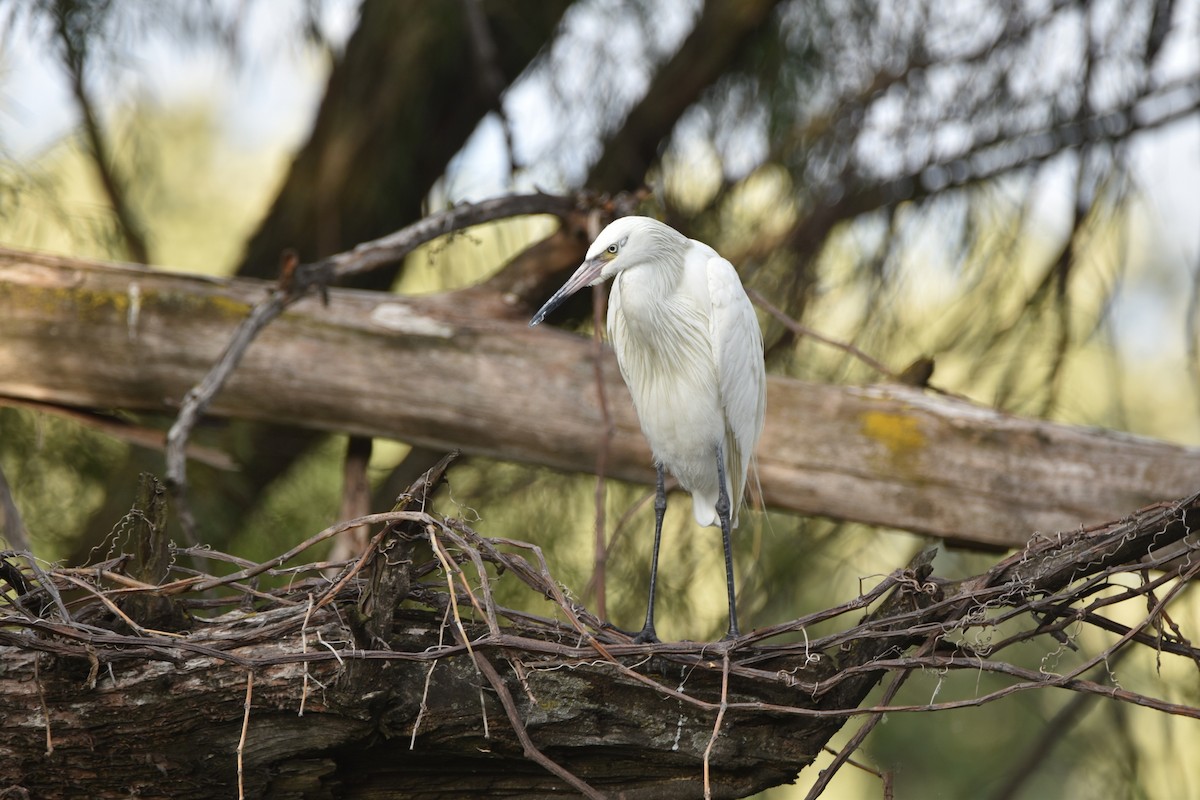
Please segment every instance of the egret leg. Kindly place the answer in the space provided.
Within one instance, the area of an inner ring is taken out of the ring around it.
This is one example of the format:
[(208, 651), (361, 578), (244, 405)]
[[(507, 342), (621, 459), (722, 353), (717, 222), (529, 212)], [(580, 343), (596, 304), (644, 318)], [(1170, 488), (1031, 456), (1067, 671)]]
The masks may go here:
[(736, 639), (740, 634), (736, 613), (733, 561), (731, 547), (731, 504), (727, 488), (726, 473), (722, 444), (718, 444), (716, 450), (717, 468), (719, 488), (716, 509), (722, 533), (722, 538), (725, 561), (729, 611), (729, 628), (724, 640)]
[(635, 643), (649, 643), (658, 642), (654, 624), (654, 615), (657, 573), (662, 526), (666, 508), (665, 480), (663, 466), (656, 465), (657, 473), (655, 507), (655, 532), (652, 553), (652, 563), (650, 577), (647, 613), (643, 628), (634, 638)]

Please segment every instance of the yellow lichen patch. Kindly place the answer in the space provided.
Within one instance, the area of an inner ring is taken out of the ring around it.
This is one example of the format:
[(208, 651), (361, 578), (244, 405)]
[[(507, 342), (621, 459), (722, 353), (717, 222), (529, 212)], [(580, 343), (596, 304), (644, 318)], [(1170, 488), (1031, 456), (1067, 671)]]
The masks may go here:
[(53, 318), (59, 313), (56, 309), (68, 309), (80, 319), (93, 322), (113, 315), (126, 316), (135, 298), (142, 314), (148, 312), (215, 316), (222, 319), (239, 320), (245, 317), (251, 306), (243, 300), (219, 294), (194, 294), (178, 290), (161, 291), (140, 286), (135, 291), (130, 287), (113, 290), (72, 285), (68, 286), (58, 285), (47, 287), (15, 286), (0, 282), (0, 302), (14, 304), (21, 308)]
[(861, 431), (863, 435), (884, 445), (888, 450), (893, 461), (908, 459), (924, 447), (927, 440), (920, 429), (918, 419), (902, 413), (882, 411), (868, 411), (861, 415)]
[(227, 318), (239, 319), (245, 316), (251, 308), (250, 304), (238, 299), (219, 294), (193, 294), (183, 291), (168, 290), (164, 291), (143, 290), (142, 301), (146, 308), (156, 308), (167, 313), (209, 314)]
[(37, 313), (45, 312), (49, 317), (54, 315), (52, 309), (69, 308), (84, 319), (95, 320), (100, 314), (125, 313), (129, 305), (129, 299), (126, 294), (101, 291), (74, 286), (32, 287), (26, 286), (0, 286), (4, 291), (5, 300), (19, 302), (26, 308), (33, 310)]
[(126, 313), (129, 307), (130, 299), (127, 293), (109, 292), (74, 288), (64, 290), (65, 298), (83, 312), (88, 313), (104, 312), (110, 309), (120, 314)]

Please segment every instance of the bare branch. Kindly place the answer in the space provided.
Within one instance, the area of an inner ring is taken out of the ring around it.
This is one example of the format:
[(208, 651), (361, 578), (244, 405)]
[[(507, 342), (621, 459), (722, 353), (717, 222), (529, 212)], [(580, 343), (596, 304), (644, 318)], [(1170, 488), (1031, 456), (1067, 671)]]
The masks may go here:
[[(481, 536), (460, 522), (409, 509), (341, 523), (276, 558), (226, 577), (192, 576), (160, 586), (116, 580), (110, 568), (25, 573), (17, 607), (40, 608), (39, 596), (61, 583), (75, 588), (74, 620), (0, 611), (0, 648), (10, 669), (0, 679), (0, 694), (15, 713), (61, 719), (63, 697), (88, 709), (79, 725), (104, 725), (125, 694), (142, 705), (144, 716), (169, 713), (140, 692), (170, 682), (169, 704), (205, 703), (230, 731), (212, 746), (241, 754), (244, 764), (210, 762), (213, 785), (251, 787), (292, 751), (275, 738), (283, 708), (295, 713), (295, 691), (303, 691), (310, 708), (303, 746), (310, 757), (316, 741), (331, 743), (322, 758), (357, 758), (364, 741), (372, 763), (398, 763), (385, 731), (421, 729), (399, 781), (430, 781), (413, 757), (433, 766), (473, 757), (471, 772), (490, 782), (501, 774), (528, 797), (564, 783), (594, 797), (602, 786), (660, 797), (739, 796), (791, 779), (850, 717), (868, 717), (813, 792), (857, 749), (880, 714), (976, 707), (1033, 689), (1071, 691), (1187, 717), (1200, 717), (1200, 709), (1153, 695), (1126, 672), (1117, 686), (1109, 671), (1084, 679), (1084, 672), (1113, 661), (1141, 641), (1134, 633), (1152, 628), (1200, 571), (1200, 563), (1109, 596), (1092, 596), (1096, 582), (1163, 566), (1171, 544), (1186, 543), (1194, 559), (1200, 495), (1143, 509), (1118, 523), (1032, 540), (1028, 547), (972, 578), (948, 584), (932, 576), (928, 551), (863, 595), (837, 607), (751, 633), (732, 643), (678, 642), (639, 646), (566, 598), (535, 546)], [(346, 629), (366, 583), (350, 574), (331, 588), (320, 575), (326, 564), (283, 565), (331, 535), (368, 521), (403, 520), (419, 538), (426, 531), (437, 557), (423, 564), (399, 558), (392, 566), (408, 573), (408, 600), (375, 648), (362, 647)], [(1048, 606), (1084, 625), (1109, 605), (1129, 609), (1147, 599), (1143, 620), (1115, 642), (1083, 654), (1058, 672), (1005, 662), (1005, 650), (1023, 638), (994, 641), (985, 655), (970, 643), (1004, 620), (1021, 624), (1051, 652), (1063, 651), (1041, 617)], [(79, 620), (106, 623), (120, 596), (170, 594), (183, 598), (214, 590), (223, 608), (181, 637), (137, 627), (127, 636)], [(894, 704), (895, 689), (917, 670), (986, 672), (1006, 681), (1002, 687), (923, 704)], [(93, 663), (93, 671), (121, 663), (121, 686), (81, 695), (78, 683), (42, 672), (34, 682), (18, 679), (43, 653)], [(484, 715), (502, 709), (511, 728), (487, 731), (488, 760), (479, 762), (478, 707), (465, 715), (448, 698), (470, 696), (481, 679), (496, 693), (484, 699)], [(562, 622), (497, 605), (491, 584), (504, 576), (533, 598), (548, 598)], [(873, 608), (866, 618), (828, 636), (797, 643), (790, 634), (822, 619), (852, 619), (861, 608)], [(54, 747), (82, 765), (106, 756), (73, 734), (54, 738)], [(278, 589), (254, 593), (255, 614), (236, 611), (250, 590), (242, 581), (257, 574), (287, 576)], [(617, 752), (672, 753), (652, 772)], [(191, 748), (154, 747), (174, 759), (208, 758), (190, 733)], [(170, 776), (188, 774), (179, 760), (156, 783), (196, 797)], [(45, 737), (43, 724), (26, 725), (24, 715), (5, 735)], [(861, 705), (872, 686), (889, 673), (893, 678), (878, 703)], [(440, 642), (441, 619), (458, 612), (454, 644)], [(261, 723), (246, 728), (250, 673)], [(616, 696), (623, 711), (621, 724), (597, 725)], [(662, 737), (664, 705), (685, 736)], [(46, 768), (28, 761), (22, 780), (38, 785)], [(736, 720), (740, 745), (730, 749), (719, 731)], [(19, 702), (52, 681), (45, 705)], [(324, 685), (319, 701), (299, 686), (307, 681)], [(503, 676), (493, 665), (497, 656), (512, 663), (513, 673)], [(97, 790), (111, 771), (94, 770), (90, 786)], [(0, 779), (8, 781), (13, 764), (0, 762)], [(478, 589), (460, 567), (472, 562)], [(402, 687), (429, 683), (427, 692), (408, 692)], [(527, 760), (542, 766), (544, 773), (520, 766)], [(413, 487), (412, 498), (426, 498), (426, 489)], [(145, 673), (162, 675), (156, 682), (136, 677)], [(748, 747), (755, 768), (742, 763)], [(515, 550), (534, 554), (533, 566)], [(364, 776), (377, 767), (359, 764)]]
[(477, 204), (465, 205), (434, 215), (378, 240), (361, 244), (350, 251), (311, 265), (299, 265), (294, 251), (285, 252), (281, 272), (280, 286), (254, 306), (203, 380), (186, 394), (167, 437), (167, 480), (176, 500), (179, 516), (186, 540), (196, 545), (195, 524), (187, 503), (186, 450), (191, 431), (238, 366), (250, 345), (262, 330), (288, 307), (314, 288), (324, 293), (326, 284), (398, 261), (421, 245), (459, 229), (497, 219), (539, 213), (564, 213), (574, 206), (576, 199), (539, 194), (497, 198)]
[(565, 215), (583, 202), (581, 197), (561, 196), (536, 193), (532, 194), (506, 196), (471, 204), (465, 204), (431, 215), (387, 236), (358, 245), (349, 251), (323, 260), (311, 266), (312, 279), (327, 278), (328, 282), (335, 283), (351, 277), (401, 260), (418, 247), (437, 238), (471, 226), (505, 218), (537, 214)]
[(56, 0), (52, 13), (55, 33), (60, 49), (61, 62), (68, 76), (71, 89), (81, 116), (86, 143), (103, 190), (111, 207), (130, 259), (136, 263), (149, 264), (150, 260), (144, 231), (128, 201), (125, 183), (112, 160), (112, 153), (85, 82), (85, 73), (88, 63), (88, 49), (86, 40), (81, 35), (96, 19), (85, 19), (89, 14), (88, 5)]

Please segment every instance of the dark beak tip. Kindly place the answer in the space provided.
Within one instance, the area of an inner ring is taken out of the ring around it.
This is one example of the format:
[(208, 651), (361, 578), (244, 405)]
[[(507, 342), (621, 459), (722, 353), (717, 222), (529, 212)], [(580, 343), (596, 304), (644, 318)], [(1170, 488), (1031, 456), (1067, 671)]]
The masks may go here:
[(534, 327), (542, 322), (571, 296), (586, 286), (591, 286), (598, 279), (601, 265), (599, 261), (593, 260), (584, 262), (568, 280), (565, 284), (556, 291), (537, 312), (530, 321), (529, 327)]

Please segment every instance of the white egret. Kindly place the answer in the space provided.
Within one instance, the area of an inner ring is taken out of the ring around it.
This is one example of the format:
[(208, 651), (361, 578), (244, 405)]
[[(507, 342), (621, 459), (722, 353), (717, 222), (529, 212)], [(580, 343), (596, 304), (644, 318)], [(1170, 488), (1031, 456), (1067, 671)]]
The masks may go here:
[(737, 524), (749, 466), (760, 437), (764, 419), (766, 383), (761, 332), (754, 311), (733, 266), (708, 245), (690, 239), (665, 224), (646, 217), (632, 216), (618, 219), (605, 228), (590, 247), (583, 263), (530, 321), (532, 327), (579, 289), (614, 278), (608, 307), (607, 328), (624, 379), (632, 395), (643, 432), (653, 452), (657, 472), (656, 523), (646, 620), (635, 641), (658, 641), (654, 624), (654, 605), (661, 529), (666, 506), (663, 469), (670, 471), (692, 496), (694, 517), (700, 526), (721, 526), (729, 609), (728, 640), (738, 636), (730, 532)]

